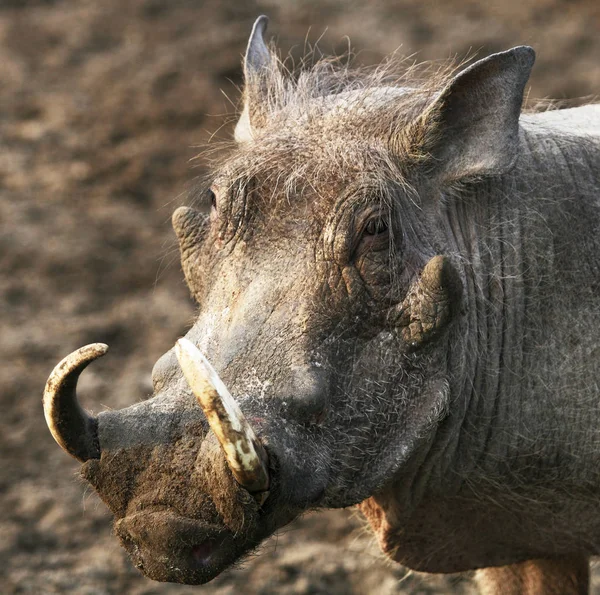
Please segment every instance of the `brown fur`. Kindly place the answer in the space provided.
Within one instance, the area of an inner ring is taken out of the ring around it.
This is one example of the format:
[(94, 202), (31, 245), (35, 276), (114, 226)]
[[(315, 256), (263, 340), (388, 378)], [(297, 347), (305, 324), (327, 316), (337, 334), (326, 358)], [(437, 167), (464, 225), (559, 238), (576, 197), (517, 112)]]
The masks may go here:
[(521, 563), (508, 566), (482, 569), (476, 572), (475, 579), (482, 595), (587, 595), (589, 587), (589, 563), (585, 556), (554, 559), (545, 559), (529, 560)]

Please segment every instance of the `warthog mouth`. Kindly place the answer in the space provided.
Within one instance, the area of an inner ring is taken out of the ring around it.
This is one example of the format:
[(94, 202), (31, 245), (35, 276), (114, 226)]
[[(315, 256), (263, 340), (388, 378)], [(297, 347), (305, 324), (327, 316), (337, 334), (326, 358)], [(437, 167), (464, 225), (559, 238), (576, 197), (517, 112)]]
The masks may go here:
[(159, 507), (123, 517), (115, 523), (115, 532), (137, 568), (148, 577), (156, 581), (190, 584), (202, 584), (210, 581), (230, 565), (252, 545), (247, 542), (242, 542), (225, 528), (182, 516), (171, 508)]

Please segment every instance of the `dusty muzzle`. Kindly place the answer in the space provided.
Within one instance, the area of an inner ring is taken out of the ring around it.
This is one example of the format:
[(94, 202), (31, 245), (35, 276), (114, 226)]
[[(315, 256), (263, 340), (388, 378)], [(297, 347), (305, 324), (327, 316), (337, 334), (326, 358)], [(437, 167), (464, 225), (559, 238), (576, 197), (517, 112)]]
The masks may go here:
[[(205, 415), (223, 450), (228, 466), (237, 482), (255, 497), (258, 503), (262, 504), (268, 496), (269, 480), (267, 453), (235, 401), (212, 366), (194, 345), (186, 339), (180, 339), (176, 346), (176, 353), (185, 377)], [(97, 419), (79, 406), (76, 393), (77, 382), (81, 373), (89, 363), (105, 354), (108, 349), (106, 345), (98, 343), (82, 347), (65, 358), (54, 368), (46, 384), (43, 400), (45, 419), (52, 435), (61, 448), (81, 462), (100, 458), (101, 448), (98, 437)]]
[(234, 561), (241, 551), (232, 534), (221, 527), (210, 525), (193, 519), (182, 517), (170, 509), (137, 513), (119, 520), (115, 523), (115, 531), (123, 546), (129, 554), (135, 566), (153, 580), (189, 584), (202, 584), (208, 582)]

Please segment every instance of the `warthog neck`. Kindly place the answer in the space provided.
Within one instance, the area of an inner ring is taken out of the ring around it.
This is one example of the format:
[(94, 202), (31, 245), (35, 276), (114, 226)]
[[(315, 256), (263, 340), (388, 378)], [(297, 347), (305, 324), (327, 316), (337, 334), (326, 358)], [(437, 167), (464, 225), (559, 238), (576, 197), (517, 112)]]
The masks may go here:
[(538, 474), (540, 482), (550, 484), (560, 481), (600, 485), (598, 473), (589, 469), (589, 463), (577, 459), (576, 452), (600, 453), (600, 413), (581, 419), (582, 404), (599, 397), (600, 367), (589, 353), (600, 353), (600, 341), (587, 329), (600, 327), (600, 279), (599, 252), (600, 206), (595, 189), (600, 181), (593, 159), (600, 162), (600, 144), (588, 137), (553, 135), (544, 120), (542, 128), (529, 123), (521, 135), (521, 155), (515, 169), (508, 175), (474, 183), (445, 202), (443, 214), (445, 229), (465, 284), (465, 312), (449, 338), (448, 375), (452, 397), (450, 416), (438, 437), (446, 442), (440, 456), (440, 478), (450, 469), (458, 488), (464, 480), (520, 486), (522, 476), (530, 483)]
[(447, 337), (446, 374), (450, 392), (449, 411), (411, 477), (400, 477), (360, 506), (375, 529), (382, 548), (394, 559), (422, 571), (447, 572), (571, 552), (598, 553), (597, 536), (600, 525), (588, 522), (595, 515), (600, 478), (600, 409), (597, 405), (600, 391), (600, 338), (589, 329), (600, 329), (600, 196), (600, 137), (552, 132), (552, 116), (529, 116), (521, 133), (521, 155), (511, 174), (464, 186), (442, 203), (442, 227), (465, 286), (464, 312)]

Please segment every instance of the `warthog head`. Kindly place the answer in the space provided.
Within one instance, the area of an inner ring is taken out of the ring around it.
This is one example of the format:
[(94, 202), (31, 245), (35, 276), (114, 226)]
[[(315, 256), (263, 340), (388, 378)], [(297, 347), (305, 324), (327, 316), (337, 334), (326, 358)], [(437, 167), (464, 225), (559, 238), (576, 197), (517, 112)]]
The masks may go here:
[(152, 579), (196, 584), (208, 581), (308, 508), (351, 506), (369, 497), (393, 478), (405, 475), (407, 487), (418, 482), (420, 464), (449, 408), (445, 360), (462, 307), (463, 275), (436, 217), (441, 191), (469, 176), (505, 171), (513, 162), (522, 92), (532, 60), (531, 49), (520, 48), (480, 61), (453, 78), (446, 72), (420, 82), (413, 74), (391, 80), (385, 70), (356, 75), (325, 60), (292, 79), (262, 41), (267, 18), (260, 17), (253, 28), (245, 60), (244, 109), (235, 131), (235, 147), (216, 169), (210, 189), (203, 191), (211, 204), (209, 217), (191, 208), (178, 208), (173, 217), (186, 279), (199, 308), (197, 320), (184, 339), (159, 359), (153, 370), (154, 396), (145, 402), (92, 417), (78, 406), (75, 393), (77, 378), (87, 364), (107, 351), (101, 343), (84, 347), (61, 362), (49, 379), (44, 399), (47, 422), (58, 444), (83, 463), (83, 474), (114, 514), (116, 533), (138, 567)]

